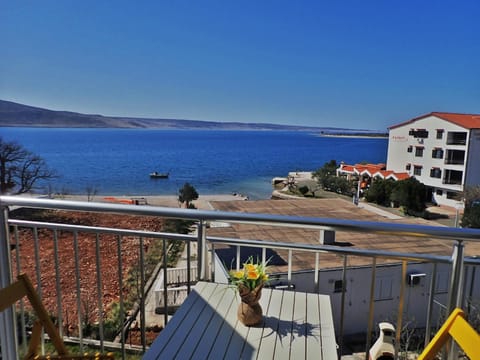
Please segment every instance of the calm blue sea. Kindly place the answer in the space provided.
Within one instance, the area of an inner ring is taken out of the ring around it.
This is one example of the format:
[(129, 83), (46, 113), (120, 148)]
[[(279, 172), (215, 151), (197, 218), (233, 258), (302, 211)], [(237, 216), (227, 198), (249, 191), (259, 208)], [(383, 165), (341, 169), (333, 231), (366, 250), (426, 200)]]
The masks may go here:
[[(192, 184), (200, 194), (225, 194), (235, 192), (247, 195), (253, 199), (268, 199), (272, 193), (271, 179), (276, 176), (286, 176), (289, 171), (314, 171), (332, 159), (353, 163), (364, 161), (375, 163), (386, 161), (387, 139), (322, 137), (312, 133), (302, 132), (264, 131), (223, 131), (128, 129), (60, 129), (26, 128), (0, 128), (0, 136), (7, 141), (16, 141), (32, 152), (43, 157), (47, 164), (59, 174), (59, 178), (54, 180), (51, 187), (56, 192), (67, 192), (71, 194), (87, 194), (86, 187), (95, 187), (99, 194), (124, 195), (176, 195), (185, 182)], [(148, 174), (153, 171), (170, 172), (169, 179), (151, 179)], [(46, 187), (44, 183), (38, 192), (45, 192)]]

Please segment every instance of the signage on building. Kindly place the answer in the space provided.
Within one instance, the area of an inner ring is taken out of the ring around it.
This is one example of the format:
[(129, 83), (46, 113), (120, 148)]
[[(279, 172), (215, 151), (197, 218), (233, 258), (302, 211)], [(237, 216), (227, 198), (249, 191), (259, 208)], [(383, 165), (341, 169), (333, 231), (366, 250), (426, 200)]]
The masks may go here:
[(405, 142), (409, 139), (406, 136), (402, 135), (392, 135), (390, 139), (391, 141), (400, 142)]

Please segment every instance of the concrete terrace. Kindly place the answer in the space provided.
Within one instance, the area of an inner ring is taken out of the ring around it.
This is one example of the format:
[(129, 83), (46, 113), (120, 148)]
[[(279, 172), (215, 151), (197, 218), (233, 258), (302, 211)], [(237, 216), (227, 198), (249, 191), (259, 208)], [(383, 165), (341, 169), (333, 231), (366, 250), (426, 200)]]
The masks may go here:
[[(258, 213), (342, 219), (364, 221), (428, 225), (438, 226), (438, 223), (418, 218), (396, 216), (385, 210), (379, 209), (371, 205), (361, 203), (358, 207), (346, 200), (338, 198), (332, 199), (299, 199), (277, 200), (239, 201), (210, 201), (211, 206), (216, 210), (234, 212)], [(387, 234), (353, 233), (341, 231), (336, 233), (335, 245), (366, 249), (408, 253), (446, 255), (451, 255), (452, 246), (444, 241), (426, 237), (419, 242), (418, 238), (406, 236), (391, 236)], [(302, 243), (319, 245), (319, 231), (306, 229), (274, 226), (266, 226), (232, 223), (217, 227), (213, 226), (209, 231), (210, 236), (298, 243), (300, 238)], [(292, 271), (310, 270), (314, 269), (315, 259), (314, 254), (298, 252), (293, 254)], [(320, 260), (322, 268), (336, 268), (341, 267), (341, 259), (333, 254), (320, 254)], [(466, 248), (466, 256), (480, 255), (480, 244), (471, 242)], [(371, 260), (359, 257), (351, 257), (349, 266), (371, 265)], [(279, 259), (271, 265), (272, 272), (286, 272), (286, 265), (281, 265), (282, 261)], [(229, 259), (234, 257), (235, 248), (224, 247), (220, 253)], [(279, 250), (278, 254), (280, 258), (286, 260), (287, 252)], [(385, 262), (388, 260), (379, 260)]]

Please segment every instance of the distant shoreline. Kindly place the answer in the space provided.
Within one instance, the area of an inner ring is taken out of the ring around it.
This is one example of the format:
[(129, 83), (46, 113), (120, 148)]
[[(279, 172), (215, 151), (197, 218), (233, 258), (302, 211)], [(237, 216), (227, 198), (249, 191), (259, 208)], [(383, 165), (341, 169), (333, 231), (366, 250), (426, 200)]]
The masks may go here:
[(87, 114), (62, 110), (51, 110), (0, 99), (0, 127), (23, 127), (46, 128), (65, 128), (116, 129), (167, 129), (190, 130), (268, 130), (316, 132), (328, 132), (341, 133), (345, 131), (361, 132), (366, 129), (354, 129), (334, 127), (325, 127), (301, 125), (293, 125), (270, 123), (261, 123), (230, 121), (222, 121), (163, 118), (151, 118), (116, 116), (109, 116), (97, 114)]
[[(135, 205), (135, 200), (139, 200), (138, 205), (144, 205), (168, 207), (174, 207), (179, 208), (178, 196), (170, 195), (111, 195), (97, 194), (91, 197), (91, 202), (115, 204), (127, 204), (126, 201), (133, 201), (131, 205)], [(200, 195), (198, 199), (193, 201), (193, 204), (200, 209), (212, 209), (210, 205), (209, 206), (210, 201), (237, 201), (241, 200), (243, 201), (248, 200), (248, 197), (241, 194), (214, 194), (210, 195)], [(88, 195), (54, 195), (55, 199), (71, 201), (88, 201)], [(146, 201), (144, 204), (142, 200)]]
[(325, 137), (344, 138), (373, 138), (384, 139), (388, 139), (388, 135), (380, 135), (374, 134), (370, 135), (366, 134), (362, 135), (355, 134), (351, 135), (347, 134), (319, 134), (320, 137)]

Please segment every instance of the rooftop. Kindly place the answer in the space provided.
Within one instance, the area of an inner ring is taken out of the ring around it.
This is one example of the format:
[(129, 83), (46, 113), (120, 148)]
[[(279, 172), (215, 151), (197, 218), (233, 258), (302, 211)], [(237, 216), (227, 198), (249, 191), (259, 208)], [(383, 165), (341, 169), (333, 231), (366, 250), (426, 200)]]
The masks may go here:
[[(272, 214), (295, 216), (342, 219), (372, 222), (384, 222), (406, 224), (433, 225), (437, 226), (440, 224), (419, 218), (410, 217), (393, 219), (368, 210), (343, 199), (329, 199), (270, 200), (225, 202), (219, 201), (210, 202), (214, 209), (229, 212), (238, 212)], [(350, 232), (336, 232), (335, 246), (396, 252), (424, 254), (451, 255), (452, 247), (449, 243), (430, 237), (425, 237), (420, 242), (418, 237), (400, 236), (396, 235)], [(319, 230), (285, 227), (232, 223), (209, 229), (209, 235), (214, 236), (245, 239), (268, 240), (278, 242), (300, 243), (315, 245), (319, 245)], [(293, 254), (292, 271), (309, 270), (315, 268), (315, 254), (296, 252)], [(332, 253), (320, 255), (322, 269), (337, 268), (342, 266), (340, 257)], [(272, 272), (286, 272), (287, 251), (278, 250), (279, 259), (272, 264), (271, 268)], [(223, 246), (223, 251), (219, 252), (226, 264), (230, 264), (230, 259), (235, 258), (235, 249)], [(351, 257), (348, 265), (352, 266), (371, 265), (371, 259), (359, 257)], [(466, 256), (480, 255), (480, 243), (471, 243), (466, 248)], [(382, 259), (381, 262), (392, 262), (393, 260)]]
[(434, 116), (447, 121), (468, 129), (480, 129), (480, 114), (463, 114), (459, 113), (437, 112), (431, 112), (431, 113), (423, 115), (401, 123), (394, 125), (390, 126), (389, 129), (393, 129), (399, 127), (404, 126), (427, 117)]

